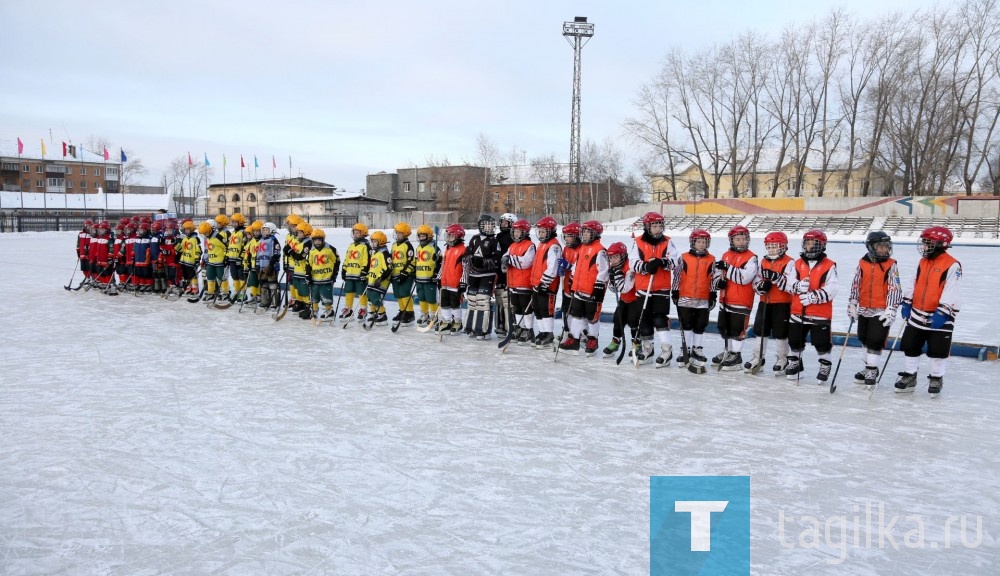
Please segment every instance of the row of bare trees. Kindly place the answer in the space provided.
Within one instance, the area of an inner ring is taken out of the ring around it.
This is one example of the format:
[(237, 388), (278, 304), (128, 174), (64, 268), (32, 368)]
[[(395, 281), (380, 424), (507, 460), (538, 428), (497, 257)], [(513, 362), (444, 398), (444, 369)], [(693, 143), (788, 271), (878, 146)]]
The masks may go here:
[[(852, 181), (861, 181), (861, 195), (870, 195), (876, 174), (889, 181), (896, 194), (939, 195), (957, 188), (971, 195), (977, 183), (988, 191), (1000, 193), (1000, 17), (1000, 0), (964, 0), (934, 10), (892, 14), (873, 21), (861, 21), (838, 9), (805, 26), (787, 27), (777, 41), (749, 31), (727, 44), (689, 53), (678, 47), (670, 51), (658, 75), (639, 89), (634, 116), (626, 120), (625, 129), (646, 151), (645, 168), (670, 180), (675, 192), (687, 184), (711, 196), (726, 195), (775, 196), (780, 189), (798, 197), (803, 191), (806, 167), (819, 173), (817, 194), (848, 195)], [(696, 164), (699, 182), (683, 183), (679, 173)], [(840, 175), (828, 191), (827, 175), (836, 169)]]

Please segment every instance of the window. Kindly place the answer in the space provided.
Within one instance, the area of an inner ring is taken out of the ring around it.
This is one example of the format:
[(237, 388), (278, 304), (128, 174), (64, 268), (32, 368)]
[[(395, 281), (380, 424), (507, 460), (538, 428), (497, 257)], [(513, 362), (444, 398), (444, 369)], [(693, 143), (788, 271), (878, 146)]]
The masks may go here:
[(431, 185), (431, 189), (432, 193), (436, 194), (439, 192), (440, 188), (440, 182), (434, 181)]
[(87, 189), (87, 182), (85, 181), (81, 181), (80, 184), (80, 188), (83, 189)]
[(525, 198), (525, 191), (523, 190), (519, 190), (517, 194), (517, 200), (522, 202)]
[(47, 178), (47, 185), (51, 187), (60, 187), (64, 186), (64, 180), (60, 178)]
[(408, 181), (407, 181), (403, 183), (403, 192), (410, 192), (411, 190), (410, 182)]
[(72, 175), (72, 171), (71, 167), (66, 167), (65, 175)]
[(217, 202), (220, 203), (225, 203), (225, 196), (222, 194), (220, 194), (217, 198)]
[(459, 192), (461, 191), (461, 187), (459, 182), (457, 181), (453, 183), (452, 190), (454, 192)]
[(100, 168), (94, 168), (94, 175), (96, 176), (100, 176)]
[(36, 166), (36, 173), (43, 173), (44, 171), (43, 166), (39, 165), (40, 166)]
[(500, 194), (497, 190), (493, 193), (493, 197), (494, 201), (499, 201), (500, 199)]
[(65, 188), (68, 190), (72, 189), (72, 182), (69, 180), (65, 180)]
[(36, 180), (36, 187), (40, 188), (44, 188), (45, 185), (44, 180)]
[(417, 189), (418, 194), (420, 194), (425, 193), (426, 189), (426, 182), (422, 181), (418, 181), (418, 191)]
[[(22, 171), (26, 173), (30, 173), (30, 168), (27, 164), (22, 167)], [(29, 182), (30, 185), (30, 179), (28, 182)]]
[(256, 196), (254, 193), (250, 193), (247, 198), (249, 202), (256, 202), (257, 200)]
[(29, 179), (24, 179), (22, 182), (22, 189), (25, 190), (29, 189), (31, 186), (31, 180)]
[(86, 167), (81, 167), (80, 170), (80, 175), (85, 176), (88, 174), (88, 171)]
[(109, 167), (105, 169), (105, 174), (107, 178), (116, 178), (118, 175), (118, 168), (114, 167)]
[(240, 197), (239, 194), (234, 193), (232, 197), (232, 201), (234, 202), (238, 202), (240, 201)]

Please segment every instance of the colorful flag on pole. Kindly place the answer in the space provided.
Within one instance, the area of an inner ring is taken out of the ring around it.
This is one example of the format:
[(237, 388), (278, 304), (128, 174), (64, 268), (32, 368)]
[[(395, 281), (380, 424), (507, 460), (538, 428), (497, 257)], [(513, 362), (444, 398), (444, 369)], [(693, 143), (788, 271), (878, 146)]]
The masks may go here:
[(254, 165), (255, 169), (259, 168), (258, 160), (255, 154), (254, 157)]
[(246, 168), (246, 165), (243, 157), (241, 153), (240, 159), (241, 163), (241, 169), (244, 168)]
[(17, 141), (18, 156), (19, 155), (23, 154), (24, 145), (20, 138), (18, 136)]
[[(124, 152), (123, 148), (120, 148), (120, 160), (122, 164), (126, 163), (127, 161), (127, 157), (125, 153)], [(108, 160), (110, 155), (106, 147), (104, 150), (104, 156), (105, 160)]]
[(67, 143), (64, 141), (62, 141), (62, 156), (65, 158), (67, 155)]
[(190, 152), (188, 152), (188, 155), (189, 167), (193, 166), (193, 160)]
[(206, 167), (210, 167), (211, 165), (207, 156), (207, 153), (205, 153), (204, 156), (204, 166)]
[(40, 140), (41, 144), (41, 154), (43, 158), (46, 156), (46, 147), (43, 139)]

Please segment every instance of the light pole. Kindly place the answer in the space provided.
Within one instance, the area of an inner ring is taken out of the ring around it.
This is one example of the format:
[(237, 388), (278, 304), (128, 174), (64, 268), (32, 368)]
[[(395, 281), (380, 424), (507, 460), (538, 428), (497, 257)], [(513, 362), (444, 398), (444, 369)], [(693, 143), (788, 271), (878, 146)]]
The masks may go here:
[(594, 24), (587, 22), (587, 17), (576, 16), (572, 22), (563, 22), (563, 35), (573, 47), (574, 56), (573, 88), (571, 118), (570, 151), (570, 171), (571, 181), (575, 186), (575, 193), (577, 200), (577, 214), (580, 214), (580, 144), (581, 112), (580, 108), (581, 98), (581, 70), (582, 48), (594, 34)]

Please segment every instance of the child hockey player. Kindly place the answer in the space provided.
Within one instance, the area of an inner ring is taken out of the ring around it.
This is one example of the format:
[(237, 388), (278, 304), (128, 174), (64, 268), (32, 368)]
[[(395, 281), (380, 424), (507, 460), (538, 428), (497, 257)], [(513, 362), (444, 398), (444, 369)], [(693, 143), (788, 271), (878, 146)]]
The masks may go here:
[(91, 219), (85, 220), (81, 229), (78, 233), (76, 252), (78, 256), (80, 269), (84, 276), (84, 282), (91, 280), (91, 267), (89, 263), (89, 254), (88, 256), (89, 243), (92, 236), (94, 223)]
[(554, 341), (554, 317), (555, 301), (559, 286), (559, 263), (563, 256), (562, 250), (557, 237), (557, 222), (550, 216), (545, 216), (535, 224), (538, 242), (532, 267), (530, 281), (533, 288), (531, 307), (534, 315), (534, 323), (537, 327), (535, 339), (533, 343), (536, 348), (548, 348)]
[(609, 267), (609, 282), (617, 297), (617, 305), (613, 319), (613, 337), (611, 341), (603, 350), (604, 356), (610, 356), (618, 352), (623, 343), (625, 326), (628, 325), (634, 335), (637, 331), (637, 326), (628, 324), (632, 316), (631, 309), (635, 304), (637, 298), (635, 284), (635, 273), (629, 269), (628, 250), (622, 242), (616, 242), (607, 248), (607, 255)]
[(352, 242), (346, 250), (341, 275), (344, 284), (342, 289), (345, 296), (345, 306), (340, 312), (339, 318), (346, 320), (354, 314), (353, 307), (356, 294), (361, 298), (358, 313), (358, 320), (363, 321), (366, 313), (367, 297), (365, 296), (367, 280), (370, 264), (370, 248), (367, 237), (369, 232), (368, 227), (362, 223), (357, 223), (352, 228)]
[(461, 309), (462, 299), (467, 287), (465, 272), (465, 263), (467, 256), (467, 248), (463, 242), (465, 234), (464, 228), (458, 224), (452, 224), (445, 229), (447, 246), (443, 257), (437, 282), (440, 288), (440, 317), (435, 329), (440, 332), (448, 331), (453, 334), (462, 329), (462, 314)]
[(313, 231), (312, 225), (302, 220), (296, 227), (296, 239), (289, 254), (289, 258), (292, 263), (292, 281), (295, 288), (296, 298), (288, 310), (299, 313), (303, 319), (311, 319), (312, 309), (310, 302), (310, 289), (308, 280), (307, 267), (309, 263), (309, 251), (313, 248), (310, 236)]
[(587, 356), (597, 352), (601, 309), (609, 276), (609, 268), (607, 254), (600, 240), (603, 228), (599, 221), (585, 221), (581, 226), (581, 243), (573, 269), (572, 299), (569, 312), (570, 318), (570, 332), (558, 347), (563, 350), (572, 350), (579, 351), (581, 339), (587, 338), (584, 347)]
[[(291, 255), (298, 248), (298, 225), (305, 221), (294, 213), (286, 217), (286, 235), (282, 249), (285, 280), (288, 287), (288, 294), (292, 304), (299, 302), (300, 298), (297, 288), (293, 280), (294, 270), (294, 260)], [(271, 234), (276, 234), (278, 230), (273, 230)]]
[(836, 263), (827, 257), (825, 251), (827, 240), (825, 233), (819, 230), (810, 230), (803, 235), (801, 257), (795, 261), (791, 276), (786, 276), (786, 287), (793, 294), (789, 330), (790, 353), (785, 374), (789, 380), (798, 380), (804, 369), (802, 358), (807, 335), (818, 354), (820, 367), (816, 379), (822, 384), (828, 380), (832, 366), (830, 355), (832, 348), (831, 329), (833, 301), (838, 289)]
[(560, 336), (560, 342), (564, 334), (568, 332), (569, 322), (568, 310), (572, 301), (572, 267), (575, 263), (578, 250), (580, 246), (579, 238), (580, 232), (580, 225), (576, 222), (571, 222), (562, 227), (563, 241), (563, 251), (562, 258), (559, 263), (559, 275), (563, 277), (562, 282), (562, 296), (560, 307), (562, 314), (562, 330)]
[(282, 248), (275, 234), (277, 230), (277, 225), (271, 222), (266, 222), (261, 229), (261, 238), (256, 247), (256, 266), (261, 287), (260, 308), (266, 309), (270, 307), (276, 309), (280, 307), (279, 278)]
[(676, 268), (680, 255), (672, 240), (664, 234), (665, 222), (663, 216), (656, 212), (649, 212), (643, 218), (644, 233), (635, 240), (628, 259), (635, 265), (637, 294), (644, 302), (635, 308), (636, 320), (629, 323), (638, 325), (641, 342), (633, 341), (633, 353), (638, 363), (647, 363), (653, 360), (654, 350), (654, 331), (661, 346), (661, 351), (656, 360), (657, 367), (667, 366), (672, 358), (668, 317), (671, 303), (672, 271)]
[[(306, 275), (311, 287), (310, 299), (312, 312), (308, 313), (304, 310), (300, 313), (300, 317), (307, 319), (312, 316), (321, 320), (330, 319), (335, 315), (333, 308), (333, 284), (340, 267), (339, 256), (333, 247), (325, 243), (325, 232), (318, 228), (314, 228), (311, 233), (311, 247), (308, 253), (308, 262), (306, 268)], [(324, 310), (319, 310), (321, 303)]]
[(728, 348), (713, 358), (713, 365), (728, 371), (741, 370), (743, 366), (741, 350), (754, 300), (755, 294), (752, 284), (758, 275), (758, 257), (749, 249), (750, 235), (746, 227), (737, 225), (728, 232), (730, 247), (715, 264), (719, 274), (716, 285), (719, 296), (720, 309), (717, 319), (719, 331)]
[(416, 284), (415, 288), (416, 296), (419, 301), (421, 312), (421, 316), (417, 322), (418, 326), (425, 326), (437, 320), (438, 303), (436, 279), (441, 265), (441, 253), (435, 241), (433, 228), (425, 224), (418, 227), (417, 231), (418, 245), (416, 252), (415, 279)]
[(483, 214), (478, 221), (479, 233), (471, 239), (467, 247), (468, 261), (466, 265), (466, 273), (468, 284), (468, 314), (465, 332), (471, 337), (484, 341), (492, 331), (492, 309), (491, 300), (499, 267), (500, 247), (495, 235), (496, 220), (491, 216)]
[(150, 246), (150, 241), (151, 223), (143, 220), (138, 226), (134, 243), (134, 265), (133, 282), (138, 292), (146, 292), (150, 290), (152, 286), (152, 260)]
[(246, 295), (243, 288), (246, 282), (246, 271), (243, 265), (243, 251), (249, 235), (246, 229), (246, 218), (239, 212), (233, 214), (230, 219), (233, 229), (229, 236), (226, 257), (230, 277), (233, 281), (234, 297), (237, 302), (245, 299)]
[(207, 302), (213, 301), (217, 298), (228, 296), (228, 288), (226, 264), (226, 252), (228, 245), (228, 231), (224, 229), (228, 222), (228, 217), (221, 214), (203, 224), (199, 228), (199, 232), (205, 235), (206, 225), (208, 233), (205, 240), (206, 252), (205, 256), (207, 284), (207, 291), (202, 299)]
[(709, 311), (716, 305), (717, 297), (714, 285), (716, 281), (715, 258), (709, 251), (712, 236), (706, 230), (696, 229), (689, 236), (689, 251), (681, 254), (678, 267), (674, 274), (671, 297), (676, 307), (680, 326), (684, 333), (684, 341), (688, 347), (677, 360), (680, 367), (687, 367), (690, 372), (698, 374), (705, 373), (706, 358), (703, 351), (702, 341), (709, 319)]
[(110, 224), (106, 221), (101, 221), (95, 225), (95, 234), (89, 239), (88, 252), (92, 270), (92, 281), (96, 282), (98, 288), (107, 289), (113, 278), (113, 263), (112, 252), (114, 240), (110, 232)]
[(391, 320), (401, 326), (411, 326), (415, 320), (415, 316), (412, 295), (414, 287), (414, 275), (416, 267), (416, 259), (414, 249), (409, 240), (409, 236), (412, 232), (411, 226), (405, 222), (399, 222), (394, 226), (395, 241), (391, 249), (391, 284), (394, 296), (398, 304), (398, 314)]
[(388, 239), (384, 232), (378, 231), (372, 233), (370, 239), (372, 252), (368, 271), (366, 292), (368, 303), (368, 325), (386, 325), (388, 321), (384, 304), (384, 298), (389, 286), (392, 269), (391, 262), (391, 256), (388, 250), (387, 243)]
[(179, 261), (186, 294), (197, 295), (199, 291), (198, 282), (198, 269), (202, 254), (202, 246), (197, 234), (195, 224), (189, 218), (182, 222), (181, 226), (183, 237), (180, 241)]
[(257, 247), (261, 238), (261, 229), (264, 223), (259, 220), (255, 220), (251, 225), (247, 227), (247, 240), (244, 246), (242, 257), (243, 267), (246, 272), (246, 284), (248, 296), (245, 300), (245, 302), (252, 305), (259, 302), (260, 288), (259, 271), (256, 264), (256, 257)]
[(762, 340), (759, 346), (755, 346), (753, 342), (747, 342), (754, 349), (754, 357), (743, 366), (746, 373), (756, 374), (763, 365), (768, 337), (774, 337), (776, 347), (776, 360), (772, 370), (776, 376), (784, 376), (789, 352), (788, 335), (793, 295), (786, 291), (786, 278), (794, 276), (794, 261), (787, 253), (788, 240), (785, 232), (773, 231), (767, 234), (764, 239), (766, 254), (760, 263), (760, 277), (754, 285), (755, 291), (761, 296), (754, 322), (754, 333)]
[(941, 392), (948, 358), (950, 354), (955, 319), (960, 309), (959, 281), (962, 276), (962, 266), (954, 257), (947, 253), (953, 238), (951, 231), (946, 227), (935, 226), (925, 229), (921, 234), (918, 249), (921, 255), (914, 281), (908, 287), (901, 309), (902, 318), (907, 321), (901, 340), (901, 349), (905, 355), (904, 371), (899, 373), (899, 377), (895, 385), (896, 392), (914, 392), (920, 358), (925, 343), (927, 347), (927, 355), (931, 360), (928, 378), (928, 391), (934, 398)]
[[(528, 344), (534, 342), (533, 322), (534, 316), (529, 314), (532, 292), (531, 274), (536, 254), (535, 246), (530, 238), (531, 224), (523, 219), (515, 222), (510, 229), (512, 242), (505, 253), (501, 257), (500, 275), (505, 277), (509, 312), (513, 312), (513, 317), (507, 319), (513, 333), (512, 338), (517, 340), (519, 344)], [(499, 309), (500, 300), (496, 302)], [(498, 320), (498, 331), (501, 326)]]
[[(499, 338), (504, 338), (515, 319), (508, 318), (510, 292), (508, 287), (506, 274), (500, 273), (496, 275), (495, 300), (495, 311), (496, 323), (495, 332)], [(498, 259), (507, 253), (510, 246), (513, 242), (512, 233), (512, 227), (518, 219), (516, 215), (510, 212), (501, 214), (498, 224), (499, 232), (496, 237), (498, 248)]]
[(891, 258), (892, 252), (892, 242), (889, 235), (881, 231), (873, 231), (868, 234), (865, 245), (868, 251), (859, 261), (851, 286), (848, 307), (848, 314), (852, 321), (857, 321), (857, 336), (866, 349), (866, 368), (855, 375), (855, 383), (874, 386), (878, 380), (879, 360), (889, 335), (889, 330), (895, 319), (896, 311), (902, 299), (900, 279), (895, 260)]

